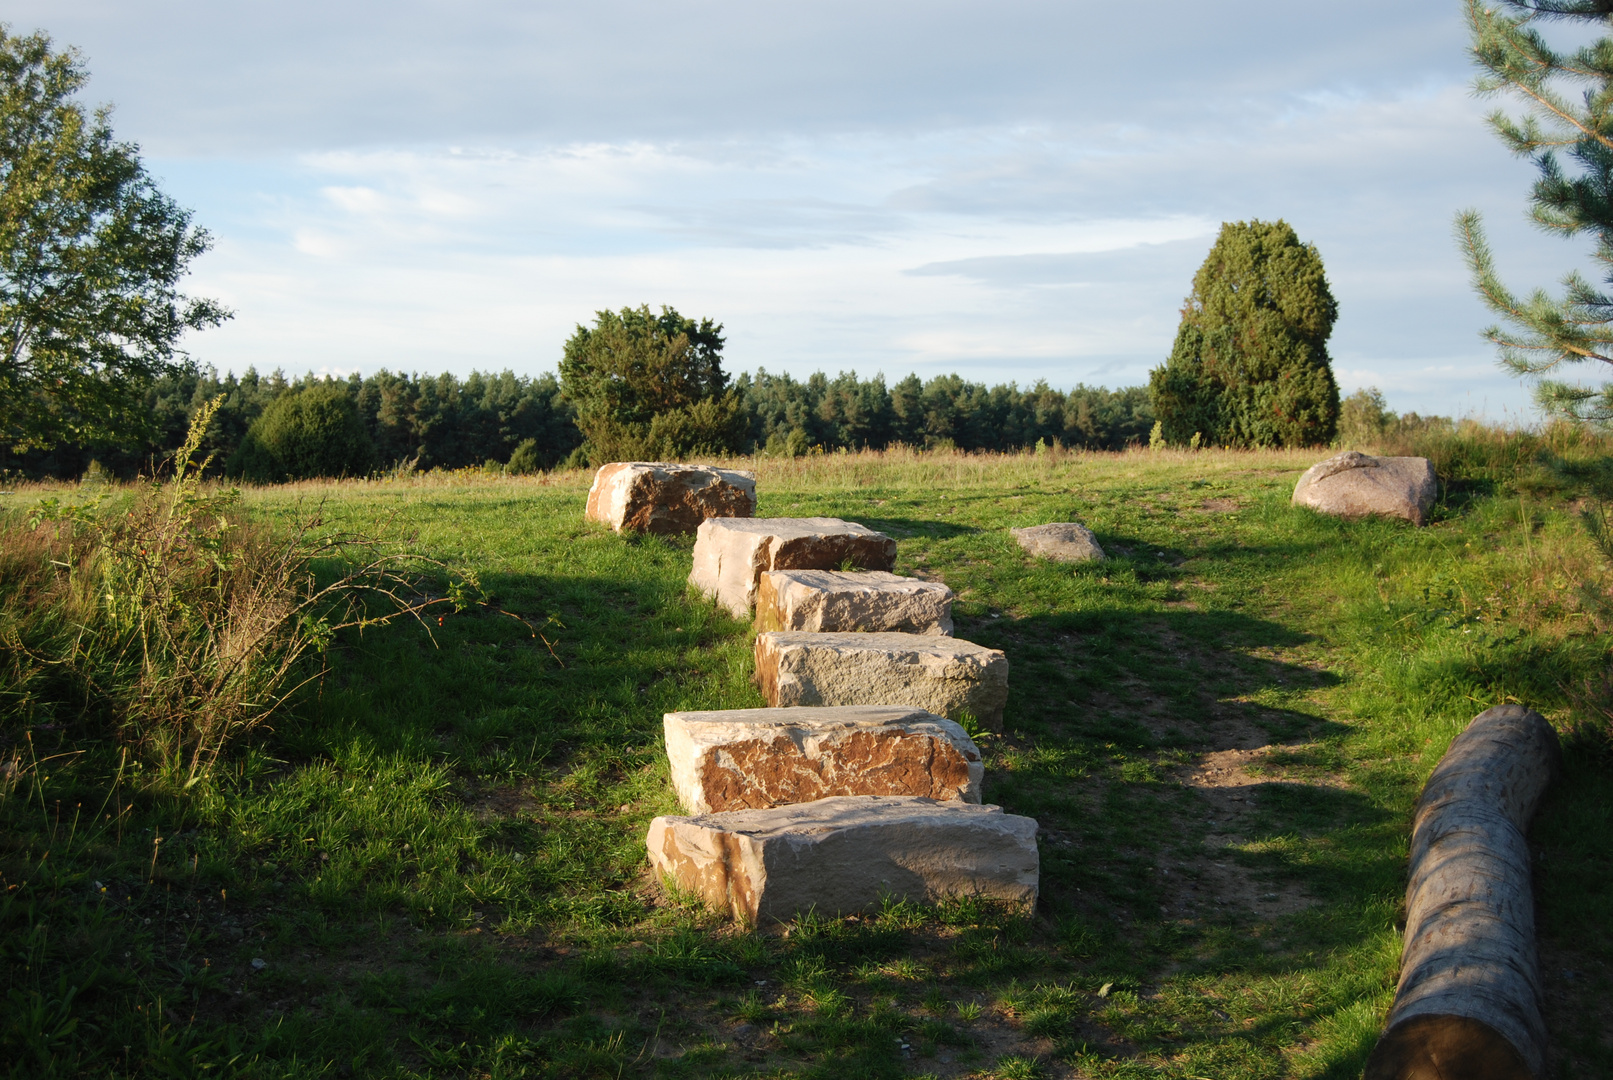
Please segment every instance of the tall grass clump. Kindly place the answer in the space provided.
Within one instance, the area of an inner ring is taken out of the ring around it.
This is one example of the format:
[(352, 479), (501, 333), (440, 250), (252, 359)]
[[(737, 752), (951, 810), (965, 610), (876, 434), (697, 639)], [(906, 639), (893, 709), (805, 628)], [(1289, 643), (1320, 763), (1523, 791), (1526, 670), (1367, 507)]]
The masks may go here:
[(160, 774), (186, 788), (208, 774), (227, 746), (264, 723), (317, 669), (302, 666), (344, 627), (381, 622), (424, 605), (404, 597), (403, 556), (387, 552), (373, 539), (332, 531), (317, 512), (275, 532), (244, 518), (236, 490), (202, 482), (208, 462), (194, 457), (218, 400), (199, 411), (171, 465), (129, 492), (98, 495), (77, 504), (47, 497), (23, 520), (5, 521), (0, 530), (0, 708), (25, 725), (53, 724), (89, 737), (109, 736), (160, 768)]

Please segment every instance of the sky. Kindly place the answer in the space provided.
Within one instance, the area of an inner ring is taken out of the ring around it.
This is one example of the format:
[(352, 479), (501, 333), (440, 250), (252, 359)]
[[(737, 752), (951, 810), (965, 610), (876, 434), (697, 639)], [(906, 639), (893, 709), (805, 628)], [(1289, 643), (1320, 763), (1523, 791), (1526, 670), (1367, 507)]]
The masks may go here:
[(987, 383), (1136, 386), (1168, 355), (1192, 277), (1224, 221), (1284, 219), (1321, 253), (1340, 312), (1329, 350), (1343, 392), (1375, 385), (1395, 410), (1530, 421), (1529, 389), (1499, 369), (1451, 230), (1456, 212), (1482, 210), (1505, 278), (1516, 287), (1548, 286), (1585, 261), (1582, 246), (1542, 235), (1525, 221), (1531, 168), (1512, 158), (1483, 124), (1492, 103), (1474, 97), (1460, 1), (1365, 0), (1349, 5), (1240, 0), (1225, 4), (1049, 2), (672, 0), (303, 2), (239, 6), (186, 0), (11, 0), (5, 17), (15, 34), (41, 29), (80, 50), (91, 76), (86, 101), (113, 104), (116, 135), (139, 144), (150, 172), (215, 238), (186, 285), (235, 309), (232, 322), (186, 339), (195, 360), (233, 371), (554, 371), (566, 336), (600, 309), (663, 304), (725, 324), (729, 371), (957, 374)]

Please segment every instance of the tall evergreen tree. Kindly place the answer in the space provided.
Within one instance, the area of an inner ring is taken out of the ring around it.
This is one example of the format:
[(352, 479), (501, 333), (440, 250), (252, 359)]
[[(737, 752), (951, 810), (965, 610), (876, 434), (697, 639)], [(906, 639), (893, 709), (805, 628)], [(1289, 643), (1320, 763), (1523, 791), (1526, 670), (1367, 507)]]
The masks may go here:
[(1321, 258), (1313, 245), (1302, 243), (1287, 222), (1227, 222), (1194, 280), (1170, 358), (1150, 373), (1150, 394), (1167, 442), (1186, 445), (1197, 433), (1209, 444), (1228, 446), (1303, 446), (1330, 442), (1336, 426), (1339, 398), (1326, 347), (1338, 311), (1327, 283)]
[[(1488, 123), (1510, 150), (1535, 165), (1539, 174), (1530, 194), (1532, 220), (1547, 233), (1566, 238), (1589, 234), (1596, 240), (1592, 255), (1604, 276), (1602, 286), (1613, 284), (1613, 37), (1604, 36), (1569, 53), (1554, 50), (1538, 30), (1540, 23), (1558, 20), (1604, 26), (1613, 18), (1613, 0), (1503, 0), (1497, 5), (1467, 0), (1472, 57), (1482, 71), (1475, 88), (1483, 95), (1503, 95), (1524, 104), (1524, 115), (1517, 119), (1497, 108)], [(1560, 298), (1538, 288), (1525, 298), (1514, 294), (1499, 280), (1477, 211), (1460, 213), (1455, 227), (1482, 300), (1507, 324), (1488, 327), (1483, 334), (1498, 346), (1503, 366), (1517, 375), (1535, 380), (1537, 400), (1549, 413), (1583, 421), (1613, 425), (1613, 382), (1594, 389), (1553, 378), (1566, 366), (1595, 361), (1613, 364), (1613, 294), (1574, 271), (1565, 276)]]

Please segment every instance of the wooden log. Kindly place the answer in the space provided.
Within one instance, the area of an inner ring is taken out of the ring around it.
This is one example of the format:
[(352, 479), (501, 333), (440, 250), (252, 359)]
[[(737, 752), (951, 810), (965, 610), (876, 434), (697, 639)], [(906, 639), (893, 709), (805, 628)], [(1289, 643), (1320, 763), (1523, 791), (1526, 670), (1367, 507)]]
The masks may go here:
[(1452, 744), (1426, 783), (1415, 810), (1407, 898), (1407, 917), (1399, 983), (1385, 1029), (1368, 1060), (1363, 1080), (1540, 1080), (1544, 1076), (1546, 1039), (1535, 937), (1530, 858), (1525, 832), (1544, 794), (1562, 766), (1555, 730), (1537, 713), (1517, 705), (1501, 705), (1482, 712)]

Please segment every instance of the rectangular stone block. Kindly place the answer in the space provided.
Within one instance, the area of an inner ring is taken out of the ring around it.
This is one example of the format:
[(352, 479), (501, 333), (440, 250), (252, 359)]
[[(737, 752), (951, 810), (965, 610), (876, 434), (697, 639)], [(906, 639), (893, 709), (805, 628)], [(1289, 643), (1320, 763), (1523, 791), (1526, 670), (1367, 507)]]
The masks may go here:
[(700, 524), (697, 531), (690, 582), (738, 617), (749, 617), (762, 572), (791, 569), (832, 569), (847, 565), (860, 569), (890, 571), (894, 565), (896, 550), (895, 539), (861, 525), (832, 518), (781, 518), (755, 519), (713, 518)]
[(771, 707), (871, 704), (909, 705), (955, 720), (967, 712), (989, 730), (1001, 730), (1003, 708), (1007, 697), (1008, 662), (1003, 652), (950, 637), (896, 633), (831, 633), (771, 632), (758, 635), (755, 645), (756, 680)]
[(690, 817), (668, 816), (654, 818), (647, 836), (649, 858), (662, 879), (747, 923), (763, 925), (813, 911), (826, 915), (876, 910), (887, 896), (924, 904), (959, 895), (983, 896), (1034, 909), (1040, 884), (1035, 820), (1005, 813), (997, 806), (911, 797), (843, 796), (768, 809), (741, 810)]
[(759, 632), (782, 630), (814, 632), (903, 632), (949, 636), (953, 628), (951, 609), (954, 593), (946, 585), (880, 571), (848, 572), (829, 570), (775, 570), (761, 574), (757, 591), (755, 625)]
[(958, 799), (978, 803), (984, 768), (978, 748), (958, 724), (923, 710), (902, 706), (854, 706), (823, 708), (772, 708), (669, 713), (664, 716), (664, 732), (673, 785), (685, 810), (693, 814), (764, 808), (845, 795), (910, 795), (945, 801)]
[(756, 476), (751, 472), (697, 465), (637, 462), (620, 462), (604, 465), (598, 470), (587, 497), (585, 518), (604, 522), (618, 532), (635, 531), (661, 534), (694, 532), (707, 518), (749, 518), (754, 513)]

